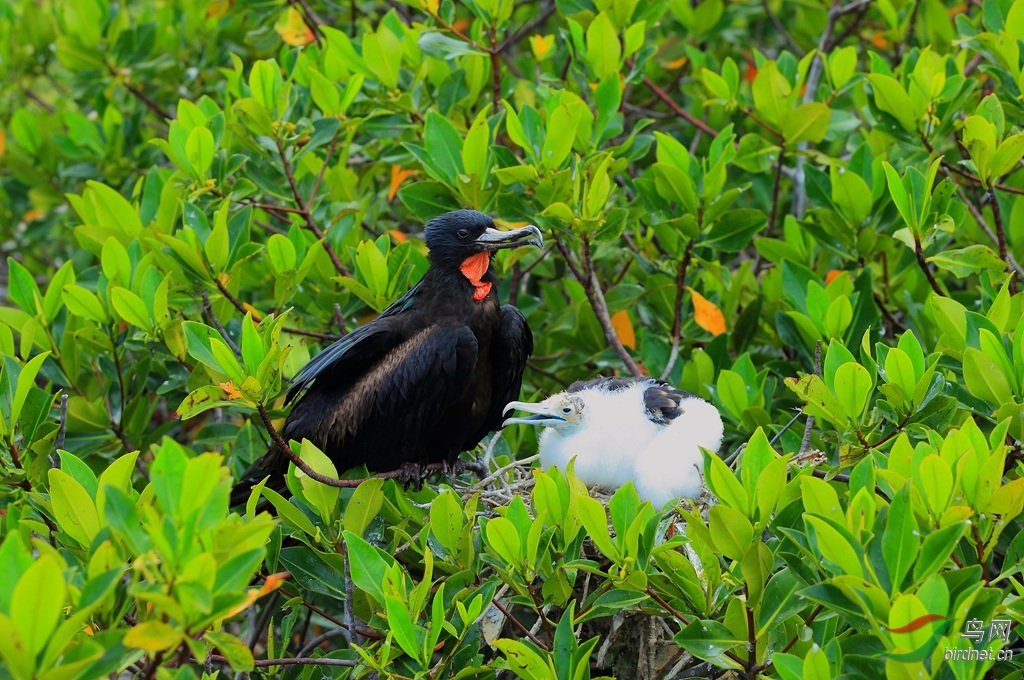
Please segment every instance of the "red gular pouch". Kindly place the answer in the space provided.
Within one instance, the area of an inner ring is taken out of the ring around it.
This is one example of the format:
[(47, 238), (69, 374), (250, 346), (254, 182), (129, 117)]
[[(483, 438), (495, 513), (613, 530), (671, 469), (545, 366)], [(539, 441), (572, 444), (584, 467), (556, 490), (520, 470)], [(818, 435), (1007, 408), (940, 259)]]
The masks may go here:
[(465, 259), (460, 266), (460, 270), (463, 274), (475, 288), (473, 296), (474, 300), (479, 301), (483, 300), (490, 292), (492, 284), (488, 282), (482, 282), (481, 280), (488, 270), (490, 262), (490, 253), (485, 251), (471, 256)]

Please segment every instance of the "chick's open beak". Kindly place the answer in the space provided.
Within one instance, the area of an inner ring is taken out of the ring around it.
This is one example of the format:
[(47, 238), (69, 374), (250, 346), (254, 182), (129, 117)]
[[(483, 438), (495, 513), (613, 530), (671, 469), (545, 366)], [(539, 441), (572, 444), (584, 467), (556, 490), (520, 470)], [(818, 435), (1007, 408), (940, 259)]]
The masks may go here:
[(557, 411), (557, 407), (546, 402), (534, 403), (513, 401), (505, 406), (504, 413), (517, 410), (535, 414), (527, 417), (517, 417), (507, 418), (502, 424), (502, 428), (514, 424), (549, 426), (567, 421)]

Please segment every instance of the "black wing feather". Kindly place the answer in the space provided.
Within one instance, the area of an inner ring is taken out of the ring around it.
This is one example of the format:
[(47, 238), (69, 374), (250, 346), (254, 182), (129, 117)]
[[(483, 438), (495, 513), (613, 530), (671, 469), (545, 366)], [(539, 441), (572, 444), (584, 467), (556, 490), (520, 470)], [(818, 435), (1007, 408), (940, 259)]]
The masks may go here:
[(519, 398), (526, 364), (534, 349), (533, 335), (522, 312), (512, 305), (503, 305), (500, 311), (499, 329), (495, 337), (491, 352), (492, 366), (492, 394), (491, 404), (485, 424), (474, 440), (466, 448), (472, 448), (489, 432), (499, 429), (503, 418), (505, 405)]
[(445, 409), (464, 392), (475, 367), (478, 349), (476, 337), (467, 326), (440, 325), (426, 329), (398, 346), (389, 346), (389, 356), (372, 368), (364, 367), (360, 379), (352, 385), (313, 384), (292, 410), (284, 434), (291, 438), (308, 437), (332, 458), (339, 470), (365, 465), (372, 470), (394, 470), (406, 462), (423, 460), (429, 437)]

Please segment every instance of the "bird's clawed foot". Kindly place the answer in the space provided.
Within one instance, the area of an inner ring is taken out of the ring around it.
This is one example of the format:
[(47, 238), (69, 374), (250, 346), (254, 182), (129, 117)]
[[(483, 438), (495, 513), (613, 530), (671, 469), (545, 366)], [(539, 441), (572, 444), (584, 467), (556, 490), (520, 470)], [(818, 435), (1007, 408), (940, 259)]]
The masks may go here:
[(481, 456), (477, 456), (473, 461), (465, 461), (461, 459), (457, 460), (453, 466), (452, 472), (453, 476), (466, 471), (471, 472), (480, 479), (484, 479), (488, 475), (489, 471), (488, 465)]
[(400, 474), (397, 479), (403, 486), (406, 491), (414, 483), (414, 489), (418, 491), (422, 490), (423, 481), (428, 472), (416, 462), (406, 462), (399, 468)]

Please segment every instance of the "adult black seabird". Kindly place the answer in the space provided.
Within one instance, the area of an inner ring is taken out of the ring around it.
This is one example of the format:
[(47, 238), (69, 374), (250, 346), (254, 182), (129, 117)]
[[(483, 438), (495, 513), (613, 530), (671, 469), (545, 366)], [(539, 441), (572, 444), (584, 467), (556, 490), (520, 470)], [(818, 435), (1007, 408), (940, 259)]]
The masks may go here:
[[(499, 305), (496, 289), (498, 280), (490, 265), (493, 253), (500, 249), (543, 244), (540, 231), (532, 225), (509, 231), (499, 231), (489, 216), (473, 210), (458, 210), (429, 220), (424, 230), (430, 265), (420, 282), (373, 320), (334, 343), (311, 360), (297, 375), (285, 401), (296, 401), (281, 432), (285, 440), (308, 438), (330, 457), (339, 471), (363, 465), (375, 472), (396, 470), (406, 464), (454, 463), (460, 453), (474, 448), (487, 433), (500, 428), (505, 404), (519, 395), (525, 363), (533, 350), (533, 336), (522, 313), (512, 305)], [(275, 446), (243, 474), (232, 495), (232, 505), (245, 501), (252, 486), (269, 475), (268, 487), (282, 490), (289, 459)]]
[(659, 508), (673, 498), (696, 498), (700, 493), (703, 481), (703, 460), (700, 447), (717, 453), (724, 431), (721, 415), (713, 405), (696, 396), (653, 378), (601, 378), (573, 383), (568, 389), (539, 403), (511, 402), (504, 409), (525, 411), (536, 415), (507, 418), (502, 425), (523, 424), (545, 426), (539, 444), (542, 468), (556, 466), (564, 471), (568, 463), (575, 457), (574, 472), (588, 487), (596, 485), (610, 492), (632, 480), (640, 499), (650, 501)]

